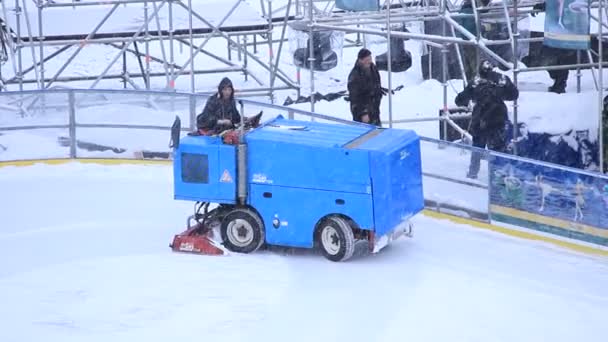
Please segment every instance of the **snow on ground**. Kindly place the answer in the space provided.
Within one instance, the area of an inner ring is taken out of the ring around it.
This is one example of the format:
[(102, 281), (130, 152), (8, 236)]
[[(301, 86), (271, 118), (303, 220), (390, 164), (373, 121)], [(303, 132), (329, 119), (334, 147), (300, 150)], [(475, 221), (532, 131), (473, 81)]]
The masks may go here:
[(581, 94), (574, 93), (574, 92), (562, 94), (544, 93), (539, 98), (539, 93), (529, 92), (522, 92), (519, 103), (519, 118), (520, 122), (525, 122), (530, 133), (546, 133), (554, 135), (565, 133), (574, 128), (578, 130), (589, 130), (594, 142), (596, 140), (599, 121), (598, 120), (598, 93), (589, 91)]
[(39, 129), (41, 130), (21, 131), (0, 134), (0, 161), (13, 160), (41, 159), (54, 158), (69, 158), (69, 148), (61, 147), (57, 142), (57, 138), (50, 138), (52, 137), (69, 135), (68, 129)]
[(417, 215), (414, 238), (400, 240), (377, 255), (362, 255), (347, 263), (333, 264), (317, 254), (303, 250), (292, 251), (280, 249), (252, 254), (215, 257), (173, 254), (167, 246), (173, 235), (184, 228), (185, 217), (191, 213), (192, 203), (172, 200), (172, 169), (168, 166), (116, 166), (84, 165), (76, 162), (60, 166), (37, 165), (25, 168), (10, 167), (0, 168), (1, 203), (4, 221), (0, 229), (0, 293), (1, 341), (34, 340), (44, 336), (44, 341), (116, 341), (186, 339), (233, 341), (304, 341), (319, 340), (378, 341), (410, 340), (421, 341), (539, 341), (603, 341), (608, 304), (608, 264), (605, 260), (579, 255), (537, 243), (525, 241)]

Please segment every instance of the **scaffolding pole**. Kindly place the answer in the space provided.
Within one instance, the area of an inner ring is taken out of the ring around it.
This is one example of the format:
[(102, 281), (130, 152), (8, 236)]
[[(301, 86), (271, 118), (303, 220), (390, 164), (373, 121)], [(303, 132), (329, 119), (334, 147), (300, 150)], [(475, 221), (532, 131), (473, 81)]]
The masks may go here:
[[(270, 67), (270, 72), (269, 79), (270, 87), (274, 86), (275, 75), (275, 69), (273, 65), (274, 58), (273, 37), (272, 30), (273, 32), (272, 11), (272, 0), (267, 0), (268, 6), (268, 34), (267, 32), (268, 38), (269, 51), (268, 56), (268, 63)], [(272, 104), (274, 104), (274, 98), (272, 95), (270, 98)], [(277, 60), (277, 66), (279, 61)], [(246, 50), (246, 45), (245, 48)]]
[[(33, 35), (30, 21), (27, 8), (27, 1), (29, 0), (23, 0), (23, 7), (24, 11), (26, 14), (24, 16), (26, 24), (26, 27), (30, 40), (32, 40)], [(38, 65), (34, 46), (30, 45), (31, 52), (34, 65)], [(37, 67), (34, 67), (34, 71), (36, 75), (36, 78), (39, 78), (38, 69)]]
[[(442, 69), (442, 91), (443, 95), (442, 104), (442, 110), (443, 116), (447, 117), (449, 113), (447, 99), (448, 74), (448, 70), (447, 57), (448, 47), (446, 42), (444, 42), (441, 47)], [(447, 9), (447, 0), (441, 0), (441, 5), (440, 5), (442, 16), (445, 16)], [(447, 37), (447, 24), (446, 20), (441, 20), (442, 30), (442, 34)], [(445, 131), (447, 132), (447, 121), (442, 121)]]
[(17, 60), (18, 66), (17, 64), (18, 71), (17, 78), (19, 82), (19, 91), (23, 91), (23, 85), (22, 78), (23, 80), (22, 72), (23, 68), (22, 57), (22, 50), (21, 27), (21, 23), (20, 16), (23, 14), (19, 5), (19, 0), (15, 0), (15, 9), (17, 34), (17, 42), (16, 46), (17, 56)]
[[(314, 41), (313, 36), (315, 24), (314, 23), (313, 4), (313, 0), (309, 0), (309, 6), (308, 10), (309, 18), (309, 58), (310, 80), (310, 90), (311, 108), (311, 112), (315, 113), (315, 99), (314, 94), (315, 90), (314, 81), (314, 60), (315, 62), (314, 54)], [(314, 117), (311, 117), (311, 121), (314, 121)]]
[(40, 70), (40, 76), (39, 89), (44, 89), (44, 84), (45, 72), (44, 63), (46, 59), (44, 57), (44, 42), (43, 44), (44, 38), (43, 32), (42, 17), (42, 12), (43, 0), (38, 0), (37, 10), (38, 18), (38, 31), (40, 43), (39, 44), (39, 57), (41, 61)]
[[(92, 89), (100, 82), (123, 52), (122, 50), (126, 50), (134, 41), (134, 37), (138, 36), (148, 25), (151, 18), (147, 18), (143, 25), (141, 25), (134, 35), (133, 38), (126, 41), (124, 46), (119, 53), (114, 57), (110, 63), (93, 83), (89, 88)], [(163, 0), (158, 8), (153, 12), (152, 17), (156, 16), (160, 10), (166, 2)], [(149, 69), (147, 69), (145, 74), (149, 75)], [(148, 81), (150, 77), (146, 76), (146, 78)]]
[[(286, 12), (287, 14), (283, 23), (283, 27), (281, 33), (281, 37), (278, 49), (275, 66), (274, 67), (273, 77), (271, 81), (271, 87), (274, 86), (274, 83), (276, 79), (276, 74), (279, 68), (279, 65), (282, 51), (283, 47), (283, 43), (285, 39), (285, 35), (287, 30), (289, 13), (291, 9), (291, 5), (293, 0), (288, 0), (288, 4), (286, 6)], [(245, 59), (247, 57), (246, 53), (245, 55)]]
[(604, 173), (604, 152), (603, 129), (603, 92), (604, 88), (603, 81), (603, 27), (602, 23), (603, 15), (602, 11), (603, 7), (603, 0), (599, 0), (599, 11), (598, 15), (599, 19), (598, 32), (598, 81), (599, 84), (598, 91), (598, 115), (599, 113), (598, 124), (599, 129), (598, 131), (599, 153), (599, 169), (601, 173)]
[[(44, 56), (48, 47), (57, 46), (63, 51), (68, 47), (81, 44), (118, 45), (127, 48), (119, 53), (124, 59), (126, 51), (133, 52), (128, 47), (131, 43), (143, 42), (146, 50), (135, 54), (146, 62), (142, 73), (130, 73), (123, 70), (124, 80), (134, 86), (129, 76), (141, 75), (149, 89), (151, 76), (164, 77), (168, 88), (175, 88), (171, 80), (176, 78), (176, 74), (182, 70), (197, 70), (194, 66), (197, 61), (190, 61), (190, 67), (176, 70), (175, 55), (175, 38), (185, 42), (200, 38), (224, 38), (245, 54), (245, 62), (241, 70), (247, 79), (251, 75), (261, 86), (279, 89), (285, 88), (278, 80), (289, 88), (299, 90), (299, 85), (292, 81), (276, 62), (278, 55), (273, 53), (273, 61), (270, 63), (246, 52), (247, 36), (263, 35), (267, 41), (265, 34), (272, 33), (275, 20), (271, 17), (262, 30), (258, 24), (240, 27), (231, 27), (226, 30), (220, 25), (213, 30), (196, 28), (186, 24), (187, 29), (176, 31), (174, 25), (174, 4), (182, 5), (187, 11), (186, 15), (200, 19), (209, 26), (209, 21), (193, 12), (187, 2), (172, 0), (119, 0), (61, 3), (43, 3), (44, 0), (34, 0), (36, 7), (32, 13), (27, 12), (26, 4), (21, 4), (21, 0), (14, 0), (14, 8), (11, 8), (11, 15), (15, 15), (17, 20), (5, 21), (13, 27), (8, 30), (13, 33), (8, 42), (10, 63), (14, 75), (8, 77), (9, 81), (6, 85), (19, 84), (19, 90), (24, 91), (24, 84), (31, 84), (30, 80), (23, 82), (24, 67), (29, 73), (33, 70), (38, 74), (35, 78), (39, 88), (44, 89), (54, 86), (44, 84), (54, 79), (45, 75), (45, 64), (58, 54), (51, 53), (49, 59)], [(97, 33), (92, 36), (85, 34), (45, 36), (43, 28), (47, 26), (43, 12), (46, 8), (63, 8), (77, 9), (86, 6), (96, 6), (109, 5), (108, 10), (114, 5), (135, 5), (143, 11), (143, 33), (120, 32), (116, 35), (101, 34)], [(272, 74), (270, 85), (260, 79), (247, 69), (247, 58), (252, 58)], [(169, 2), (168, 30), (162, 27), (158, 16), (151, 15), (153, 9), (157, 9), (157, 2)], [(74, 75), (62, 77), (74, 58), (67, 63), (63, 59), (58, 66), (62, 69), (56, 79), (82, 80), (91, 79), (91, 74), (81, 77)], [(195, 49), (210, 57), (223, 62), (229, 66), (220, 70), (236, 70), (235, 64), (207, 51), (196, 49), (195, 44), (188, 44), (193, 55)], [(161, 58), (151, 57), (152, 42), (159, 42)], [(160, 63), (165, 70), (165, 74), (152, 73), (151, 62)], [(37, 33), (33, 32), (29, 15), (36, 16), (36, 9), (38, 14)], [(25, 65), (24, 51), (30, 52), (34, 61)], [(7, 18), (7, 2), (1, 1), (3, 18)], [(192, 85), (195, 73), (190, 72), (191, 92), (197, 90)], [(164, 44), (168, 39), (170, 52), (166, 53)], [(286, 23), (293, 18), (287, 16), (281, 20)], [(240, 38), (234, 43), (233, 36), (243, 37), (244, 44)], [(96, 80), (95, 85), (103, 78), (104, 72)], [(278, 53), (280, 54), (282, 44), (285, 39), (281, 39)], [(155, 19), (156, 27), (151, 26), (151, 19)], [(24, 24), (28, 24), (27, 31)], [(54, 69), (53, 75), (58, 71)], [(244, 0), (238, 0), (241, 4)]]
[[(190, 39), (189, 42), (190, 43), (189, 52), (190, 54), (189, 61), (184, 64), (183, 68), (179, 71), (178, 75), (175, 75), (170, 81), (174, 83), (177, 78), (182, 72), (187, 64), (190, 63), (190, 69), (191, 92), (194, 93), (196, 89), (194, 79), (194, 58), (195, 54), (193, 50), (194, 48), (194, 44), (192, 35), (193, 31), (192, 1), (188, 0), (188, 8), (189, 16), (188, 14)], [(228, 18), (236, 6), (238, 6), (238, 1), (234, 8), (230, 11), (220, 23), (220, 25)], [(210, 38), (207, 38), (199, 48), (200, 50), (207, 43)]]
[[(213, 36), (211, 35), (207, 36), (203, 42), (196, 48), (196, 52), (194, 52), (194, 45), (192, 35), (192, 21), (195, 14), (192, 10), (191, 4), (191, 0), (188, 0), (188, 7), (180, 2), (179, 4), (186, 9), (189, 13), (189, 29), (191, 33), (189, 43), (190, 54), (189, 58), (182, 66), (180, 71), (179, 71), (172, 77), (171, 82), (175, 82), (177, 78), (181, 76), (185, 67), (189, 64), (191, 65), (191, 69), (194, 69), (193, 64), (194, 58), (200, 52)], [(205, 24), (209, 26), (214, 32), (219, 32), (218, 26), (219, 28), (231, 15), (236, 9), (239, 5), (241, 0), (238, 0), (235, 4), (230, 10), (222, 19), (216, 27), (205, 21)], [(194, 92), (194, 80), (195, 79), (191, 78), (191, 84), (192, 92)]]
[(117, 4), (126, 6), (132, 4), (138, 4), (155, 1), (161, 2), (165, 0), (109, 0), (107, 1), (85, 1), (57, 3), (53, 2), (47, 2), (41, 7), (48, 8), (70, 7), (77, 8), (75, 7), (94, 6), (103, 6)]
[[(509, 33), (513, 38), (513, 43), (512, 47), (513, 55), (513, 80), (515, 85), (518, 85), (519, 63), (517, 51), (518, 49), (519, 30), (518, 21), (518, 0), (513, 0), (514, 8), (514, 12), (513, 31)], [(512, 138), (515, 142), (519, 134), (518, 119), (518, 99), (513, 100), (513, 127)], [(513, 143), (513, 154), (517, 156), (517, 147), (515, 143)], [(508, 26), (510, 27), (511, 20), (508, 20)], [(508, 16), (508, 12), (506, 12), (507, 18)]]
[[(148, 3), (147, 0), (144, 4), (144, 23), (145, 21), (144, 36), (145, 60), (145, 78), (144, 78), (146, 90), (150, 90), (150, 61), (148, 56), (150, 55), (150, 50), (149, 43), (150, 45), (149, 26), (149, 21), (150, 23), (149, 14)], [(159, 9), (155, 9), (154, 12), (156, 14), (158, 13)], [(165, 2), (162, 2), (161, 5), (162, 6)], [(153, 15), (153, 17), (157, 17), (157, 15)]]
[[(393, 127), (392, 102), (392, 72), (391, 49), (392, 44), (391, 37), (391, 11), (387, 10), (386, 20), (387, 32), (387, 61), (388, 83), (388, 93), (389, 115), (389, 128)], [(385, 5), (387, 9), (390, 9), (390, 0), (386, 0)]]
[[(409, 39), (426, 40), (434, 42), (447, 43), (456, 43), (468, 45), (476, 45), (476, 42), (473, 41), (456, 38), (442, 36), (402, 32), (391, 32), (391, 37), (396, 37)], [(360, 33), (380, 36), (384, 36), (387, 34), (379, 30), (370, 29), (354, 28), (344, 27), (331, 25), (321, 24), (312, 24), (313, 27), (323, 29), (341, 31), (351, 33)]]
[[(18, 76), (17, 66), (15, 52), (16, 48), (13, 46), (13, 42), (10, 38), (10, 34), (7, 34), (7, 38), (6, 43), (8, 47), (8, 52), (7, 52), (15, 77)], [(2, 8), (3, 14), (5, 18), (8, 18), (8, 15), (6, 7), (6, 1), (0, 1), (0, 5)]]
[[(170, 73), (166, 54), (164, 42), (162, 37), (162, 33), (160, 21), (157, 15), (155, 21), (157, 26), (158, 34), (158, 40), (160, 47), (161, 51), (162, 61), (155, 60), (158, 62), (162, 62), (165, 73), (166, 82), (169, 83), (169, 73)], [(155, 10), (158, 8), (156, 2), (152, 2), (153, 8)], [(150, 54), (145, 57), (150, 60), (154, 60)], [(168, 0), (168, 5), (171, 6), (172, 0)]]
[[(67, 45), (47, 56), (45, 58), (38, 62), (36, 66), (31, 66), (25, 69), (22, 74), (24, 75), (28, 73), (34, 69), (35, 67), (39, 67), (44, 63), (65, 51), (71, 47), (73, 45)], [(8, 83), (12, 83), (16, 78), (16, 76), (13, 76), (13, 77), (5, 81)], [(36, 76), (35, 82), (39, 84), (41, 78), (37, 77)], [(26, 80), (24, 80), (25, 84)]]
[(174, 84), (172, 82), (175, 70), (174, 43), (174, 38), (173, 15), (173, 0), (168, 0), (168, 7), (169, 15), (168, 13), (169, 36), (169, 57), (170, 69), (169, 76), (167, 80), (166, 88), (173, 90), (175, 90)]
[(118, 8), (119, 4), (114, 4), (110, 10), (106, 13), (102, 19), (87, 36), (84, 40), (81, 41), (77, 48), (63, 64), (51, 79), (43, 88), (48, 89), (57, 79), (61, 74), (80, 52), (88, 43), (88, 42), (97, 32), (114, 12)]

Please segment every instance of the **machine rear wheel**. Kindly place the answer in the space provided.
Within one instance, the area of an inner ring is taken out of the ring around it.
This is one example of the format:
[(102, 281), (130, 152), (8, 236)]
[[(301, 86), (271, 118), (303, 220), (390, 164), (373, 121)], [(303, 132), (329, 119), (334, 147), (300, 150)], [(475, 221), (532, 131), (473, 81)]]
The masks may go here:
[(323, 254), (328, 259), (335, 262), (348, 260), (354, 253), (355, 240), (352, 228), (346, 220), (340, 217), (333, 216), (325, 219), (320, 223), (317, 237), (318, 243)]
[(265, 235), (263, 223), (257, 214), (252, 210), (244, 208), (237, 208), (227, 214), (222, 221), (221, 226), (221, 235), (224, 246), (230, 251), (240, 253), (250, 253), (255, 251), (261, 247), (265, 240)]

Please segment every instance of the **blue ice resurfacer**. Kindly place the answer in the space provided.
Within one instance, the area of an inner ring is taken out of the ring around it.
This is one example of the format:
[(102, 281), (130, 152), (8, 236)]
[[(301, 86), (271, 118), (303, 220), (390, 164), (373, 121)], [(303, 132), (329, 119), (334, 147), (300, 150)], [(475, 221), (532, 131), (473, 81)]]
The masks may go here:
[[(367, 241), (371, 252), (376, 253), (394, 239), (402, 235), (411, 235), (410, 218), (421, 211), (424, 205), (419, 137), (412, 130), (379, 128), (375, 126), (359, 124), (336, 124), (291, 120), (279, 116), (253, 129), (241, 132), (240, 142), (228, 145), (221, 136), (187, 136), (179, 139), (174, 151), (174, 183), (175, 199), (196, 202), (194, 215), (188, 219), (188, 230), (174, 237), (172, 250), (205, 254), (224, 254), (225, 250), (243, 253), (254, 252), (264, 244), (304, 248), (318, 248), (331, 261), (344, 261), (352, 256), (356, 242), (360, 240)], [(219, 231), (221, 242), (214, 241), (213, 233)]]

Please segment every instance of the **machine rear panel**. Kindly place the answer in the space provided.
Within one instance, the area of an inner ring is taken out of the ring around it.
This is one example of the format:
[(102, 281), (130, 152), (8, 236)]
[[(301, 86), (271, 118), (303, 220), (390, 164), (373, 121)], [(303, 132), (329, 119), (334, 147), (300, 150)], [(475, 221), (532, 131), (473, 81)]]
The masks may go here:
[(370, 150), (370, 169), (373, 182), (372, 186), (373, 190), (375, 231), (377, 236), (383, 235), (405, 220), (419, 212), (424, 208), (424, 203), (421, 173), (421, 166), (420, 143), (419, 138), (412, 131), (388, 130), (377, 138), (361, 146)]

